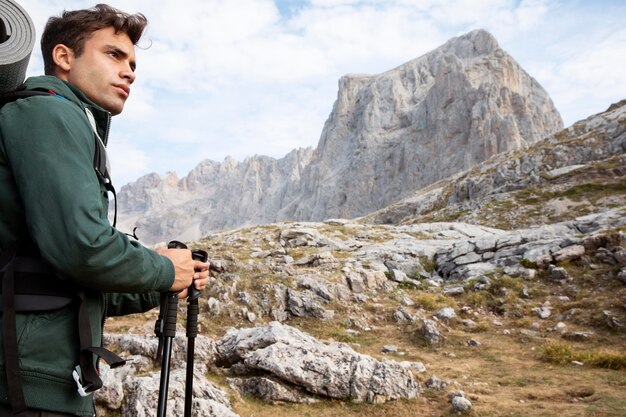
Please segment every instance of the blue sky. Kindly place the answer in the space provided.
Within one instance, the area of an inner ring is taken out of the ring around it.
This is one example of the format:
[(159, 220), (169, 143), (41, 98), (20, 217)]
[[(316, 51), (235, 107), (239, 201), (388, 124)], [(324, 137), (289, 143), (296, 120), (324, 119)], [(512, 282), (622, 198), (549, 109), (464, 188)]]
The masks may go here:
[[(204, 158), (220, 161), (229, 156), (241, 161), (247, 156), (264, 155), (280, 158), (296, 147), (316, 147), (324, 123), (336, 98), (338, 78), (349, 73), (381, 73), (418, 57), (439, 46), (452, 37), (480, 28), (488, 30), (514, 59), (548, 91), (567, 126), (582, 118), (604, 110), (612, 103), (626, 98), (626, 83), (622, 80), (626, 63), (626, 6), (624, 1), (479, 0), (280, 0), (115, 0), (108, 3), (128, 12), (143, 12), (151, 21), (137, 54), (137, 80), (123, 114), (114, 118), (109, 147), (113, 168), (113, 178), (118, 187), (150, 172), (164, 173), (172, 171), (183, 177)], [(47, 18), (62, 11), (90, 7), (97, 3), (80, 0), (17, 0), (31, 14), (39, 35)], [(43, 70), (40, 52), (35, 50), (28, 75), (42, 74)]]

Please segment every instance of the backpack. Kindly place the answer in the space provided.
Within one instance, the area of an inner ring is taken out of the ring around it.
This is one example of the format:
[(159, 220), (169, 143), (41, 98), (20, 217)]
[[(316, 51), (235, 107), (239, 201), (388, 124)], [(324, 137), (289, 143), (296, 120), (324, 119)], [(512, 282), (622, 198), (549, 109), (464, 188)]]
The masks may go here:
[[(2, 279), (0, 305), (4, 338), (4, 348), (8, 395), (13, 413), (17, 414), (26, 410), (19, 360), (16, 323), (16, 312), (30, 313), (57, 310), (76, 302), (79, 343), (79, 364), (72, 374), (77, 386), (79, 395), (86, 396), (103, 386), (93, 359), (93, 355), (103, 359), (113, 368), (123, 365), (125, 361), (115, 354), (99, 346), (92, 346), (91, 328), (87, 309), (85, 291), (77, 286), (57, 278), (54, 270), (42, 259), (36, 246), (27, 234), (5, 250), (0, 259), (0, 272)], [(115, 202), (114, 228), (117, 218), (117, 203), (114, 189), (111, 182), (107, 165), (106, 150), (96, 131), (88, 112), (87, 116), (93, 129), (96, 144), (93, 161), (94, 170), (107, 189), (113, 193)], [(31, 91), (19, 90), (0, 94), (0, 109), (6, 104), (16, 100), (36, 96), (51, 96), (56, 94), (49, 91)]]

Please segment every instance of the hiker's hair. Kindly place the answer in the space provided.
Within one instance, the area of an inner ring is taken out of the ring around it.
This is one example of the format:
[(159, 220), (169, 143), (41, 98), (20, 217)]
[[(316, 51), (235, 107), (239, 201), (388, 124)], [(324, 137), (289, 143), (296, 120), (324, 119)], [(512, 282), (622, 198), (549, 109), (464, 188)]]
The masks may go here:
[(59, 16), (51, 17), (46, 24), (41, 40), (41, 48), (44, 61), (44, 70), (46, 75), (54, 75), (56, 66), (51, 53), (57, 44), (62, 44), (72, 49), (77, 58), (83, 53), (85, 42), (95, 31), (109, 27), (113, 27), (116, 33), (121, 32), (127, 34), (134, 46), (138, 43), (148, 22), (146, 18), (142, 13), (132, 14), (126, 13), (105, 4), (97, 4), (94, 8), (72, 11), (65, 11)]

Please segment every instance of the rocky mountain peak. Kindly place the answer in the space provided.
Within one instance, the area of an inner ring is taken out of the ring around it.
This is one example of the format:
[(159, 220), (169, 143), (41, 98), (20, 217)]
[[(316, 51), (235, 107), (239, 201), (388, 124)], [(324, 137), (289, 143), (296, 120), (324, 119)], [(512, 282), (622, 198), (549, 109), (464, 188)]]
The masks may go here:
[(259, 156), (249, 157), (240, 163), (229, 158), (220, 163), (205, 160), (177, 184), (144, 179), (123, 188), (119, 194), (122, 224), (129, 228), (138, 225), (146, 242), (166, 240), (183, 232), (188, 238), (197, 238), (212, 230), (284, 220), (318, 220), (337, 217), (352, 218), (364, 215), (387, 206), (434, 182), (471, 168), (495, 154), (526, 146), (560, 129), (562, 121), (547, 93), (498, 44), (494, 37), (484, 30), (477, 30), (451, 40), (431, 52), (379, 75), (346, 75), (339, 80), (339, 90), (333, 109), (323, 128), (317, 148), (297, 150), (280, 159)]

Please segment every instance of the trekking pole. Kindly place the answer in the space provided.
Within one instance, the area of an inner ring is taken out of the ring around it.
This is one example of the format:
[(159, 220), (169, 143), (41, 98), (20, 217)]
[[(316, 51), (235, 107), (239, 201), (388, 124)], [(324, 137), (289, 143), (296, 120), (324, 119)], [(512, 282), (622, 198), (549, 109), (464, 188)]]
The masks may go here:
[[(188, 302), (186, 326), (186, 335), (188, 340), (187, 351), (186, 383), (185, 388), (185, 398), (184, 417), (191, 417), (191, 413), (193, 394), (194, 365), (195, 347), (195, 339), (198, 333), (198, 320), (199, 310), (198, 299), (202, 293), (192, 284), (188, 289)], [(192, 259), (204, 262), (208, 261), (208, 253), (203, 250), (192, 250)], [(168, 246), (173, 248), (186, 249), (187, 247), (184, 243), (176, 241), (171, 241)]]
[[(186, 329), (186, 335), (188, 340), (187, 351), (186, 388), (185, 386), (185, 400), (184, 417), (191, 417), (192, 402), (193, 394), (194, 365), (195, 343), (195, 339), (198, 333), (198, 322), (199, 310), (198, 299), (202, 293), (196, 288), (194, 283), (188, 288), (188, 303)], [(203, 250), (192, 250), (192, 259), (207, 262), (208, 258), (208, 253)]]
[[(176, 334), (176, 327), (178, 304), (178, 292), (168, 292), (161, 295), (161, 303), (159, 316), (155, 325), (155, 333), (159, 338), (159, 344), (157, 350), (157, 359), (162, 359), (157, 412), (157, 417), (166, 417), (167, 401), (171, 363), (172, 342)], [(185, 245), (177, 241), (173, 241), (167, 244), (169, 249), (186, 249)]]
[(157, 417), (165, 417), (166, 413), (170, 368), (170, 364), (172, 348), (172, 342), (175, 336), (178, 304), (178, 293), (174, 292), (169, 292), (161, 294), (161, 311), (160, 316), (155, 327), (155, 332), (160, 339), (158, 355), (162, 356), (161, 373), (158, 402)]

